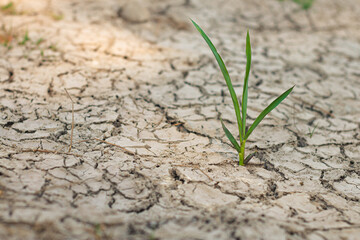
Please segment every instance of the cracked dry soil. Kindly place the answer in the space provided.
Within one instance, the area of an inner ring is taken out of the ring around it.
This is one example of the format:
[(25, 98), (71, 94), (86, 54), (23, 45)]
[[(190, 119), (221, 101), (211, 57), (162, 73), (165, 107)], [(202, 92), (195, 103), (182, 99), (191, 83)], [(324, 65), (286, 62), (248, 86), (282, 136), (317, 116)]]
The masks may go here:
[[(12, 36), (11, 48), (0, 46), (0, 239), (310, 239), (360, 239), (360, 33), (360, 6), (358, 0), (317, 0), (308, 12), (292, 2), (249, 0), (236, 1), (164, 0), (145, 1), (101, 0), (16, 0), (11, 11), (1, 11), (1, 42)], [(284, 90), (295, 84), (294, 92), (258, 126), (251, 137), (246, 151), (257, 149), (259, 153), (249, 166), (239, 168), (235, 151), (230, 147), (218, 119), (223, 118), (232, 132), (236, 126), (230, 97), (211, 52), (189, 22), (188, 17), (194, 18), (212, 38), (228, 66), (236, 91), (241, 92), (245, 63), (245, 32), (248, 27), (252, 35), (253, 62), (249, 85), (248, 122), (252, 122), (260, 111)], [(72, 121), (71, 102), (63, 88), (68, 89), (74, 101), (75, 124), (72, 151), (68, 153)], [(23, 41), (27, 31), (29, 40)], [(0, 0), (2, 6), (9, 2)], [(315, 128), (313, 136), (308, 135)]]

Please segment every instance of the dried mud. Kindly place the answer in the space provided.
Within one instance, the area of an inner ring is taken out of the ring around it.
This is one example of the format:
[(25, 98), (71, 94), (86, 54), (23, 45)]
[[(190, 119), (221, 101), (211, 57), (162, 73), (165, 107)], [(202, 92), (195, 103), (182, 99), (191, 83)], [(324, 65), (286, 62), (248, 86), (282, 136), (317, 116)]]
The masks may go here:
[[(14, 1), (15, 10), (2, 11), (0, 18), (3, 27), (0, 33), (2, 43), (12, 35), (11, 48), (0, 46), (0, 239), (313, 239), (360, 239), (360, 100), (360, 24), (358, 20), (360, 8), (357, 0), (326, 1), (317, 0), (308, 12), (291, 2), (251, 0), (235, 1), (166, 0), (160, 1), (82, 0), (24, 1)], [(253, 51), (253, 66), (249, 82), (248, 122), (252, 122), (260, 111), (278, 95), (291, 86), (296, 85), (292, 94), (259, 125), (250, 138), (246, 151), (259, 151), (255, 159), (246, 167), (237, 166), (237, 155), (222, 132), (219, 118), (223, 118), (230, 129), (235, 132), (235, 118), (227, 89), (209, 49), (188, 21), (189, 16), (197, 21), (211, 37), (227, 63), (236, 91), (241, 92), (245, 63), (245, 31), (250, 28)], [(68, 152), (71, 135), (72, 118), (71, 103), (63, 88), (67, 88), (74, 101), (74, 128), (72, 150)], [(23, 41), (27, 31), (29, 40)]]

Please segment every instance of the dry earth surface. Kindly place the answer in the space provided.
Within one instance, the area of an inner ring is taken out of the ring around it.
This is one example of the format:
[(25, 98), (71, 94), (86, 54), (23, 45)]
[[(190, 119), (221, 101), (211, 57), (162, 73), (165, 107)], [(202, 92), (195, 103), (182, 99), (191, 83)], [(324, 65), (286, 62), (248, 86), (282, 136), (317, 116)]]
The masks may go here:
[[(360, 239), (360, 221), (360, 5), (358, 0), (317, 0), (308, 12), (291, 1), (263, 0), (202, 1), (198, 0), (151, 0), (145, 1), (101, 0), (18, 0), (9, 8), (1, 11), (0, 54), (0, 239), (310, 239)], [(296, 84), (293, 93), (259, 125), (250, 138), (247, 151), (258, 151), (256, 158), (246, 167), (237, 166), (237, 154), (230, 146), (221, 128), (219, 118), (223, 118), (230, 129), (235, 132), (235, 118), (228, 90), (210, 51), (189, 21), (189, 16), (197, 21), (211, 37), (228, 65), (237, 92), (241, 93), (245, 62), (245, 32), (250, 29), (253, 51), (253, 66), (249, 82), (249, 103), (248, 122), (252, 122), (260, 111), (283, 91)], [(74, 102), (74, 121), (73, 144), (70, 152), (72, 118), (71, 101), (63, 88), (68, 90)], [(1, 0), (3, 7), (9, 1)]]

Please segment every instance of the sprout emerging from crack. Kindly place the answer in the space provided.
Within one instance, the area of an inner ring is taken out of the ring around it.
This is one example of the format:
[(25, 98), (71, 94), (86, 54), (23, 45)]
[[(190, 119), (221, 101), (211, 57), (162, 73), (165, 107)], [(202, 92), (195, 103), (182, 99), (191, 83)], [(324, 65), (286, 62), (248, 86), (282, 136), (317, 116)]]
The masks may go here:
[[(248, 163), (254, 155), (256, 153), (251, 153), (245, 159), (245, 144), (247, 140), (250, 135), (267, 114), (280, 104), (290, 93), (293, 90), (294, 86), (289, 89), (282, 94), (276, 99), (266, 108), (265, 108), (255, 120), (248, 130), (246, 132), (246, 115), (247, 109), (248, 87), (248, 80), (250, 72), (251, 58), (251, 49), (249, 31), (247, 31), (246, 44), (246, 54), (247, 58), (246, 69), (243, 87), (243, 92), (241, 104), (240, 106), (239, 103), (230, 78), (229, 74), (225, 65), (221, 57), (214, 46), (211, 41), (202, 29), (192, 20), (191, 20), (194, 25), (209, 46), (217, 61), (222, 73), (230, 93), (233, 103), (238, 124), (240, 145), (235, 138), (225, 126), (222, 120), (221, 121), (222, 127), (225, 133), (225, 134), (239, 154), (239, 165), (244, 165)], [(241, 114), (240, 112), (240, 108), (241, 106)]]

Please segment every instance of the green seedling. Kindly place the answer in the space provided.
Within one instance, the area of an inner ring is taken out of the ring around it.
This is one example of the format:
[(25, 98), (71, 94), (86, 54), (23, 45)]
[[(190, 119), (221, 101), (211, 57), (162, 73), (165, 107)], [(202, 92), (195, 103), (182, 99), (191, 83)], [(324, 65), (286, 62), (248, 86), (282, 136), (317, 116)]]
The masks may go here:
[(306, 10), (310, 9), (314, 1), (315, 0), (293, 0), (293, 2), (297, 3), (299, 5), (305, 10)]
[(52, 44), (48, 47), (48, 48), (55, 52), (58, 50), (56, 45)]
[[(209, 38), (201, 28), (192, 20), (191, 20), (194, 25), (206, 42), (210, 48), (215, 57), (220, 68), (230, 93), (234, 107), (236, 116), (239, 133), (240, 145), (235, 138), (225, 126), (222, 120), (221, 121), (222, 127), (225, 133), (225, 134), (239, 154), (239, 165), (244, 165), (248, 163), (254, 155), (254, 153), (249, 154), (245, 159), (245, 144), (248, 139), (250, 135), (267, 114), (269, 113), (285, 99), (290, 93), (293, 90), (294, 86), (286, 91), (276, 99), (266, 108), (265, 108), (255, 120), (248, 130), (246, 132), (246, 115), (247, 111), (248, 89), (248, 81), (250, 72), (251, 60), (251, 49), (249, 31), (247, 31), (246, 44), (246, 53), (247, 59), (245, 75), (244, 79), (242, 100), (240, 106), (229, 75), (229, 74), (225, 65), (221, 57), (217, 51), (215, 47)], [(241, 112), (239, 111), (241, 106)]]
[(46, 40), (42, 38), (39, 38), (36, 42), (35, 44), (38, 46), (44, 42)]
[(312, 131), (309, 127), (308, 131), (309, 129), (309, 134), (308, 132), (307, 136), (308, 134), (311, 139), (318, 125), (317, 123), (313, 129)]
[(30, 42), (30, 39), (28, 35), (28, 32), (26, 32), (24, 36), (22, 41), (18, 43), (20, 44), (18, 45), (25, 45), (29, 40)]
[(1, 5), (1, 9), (0, 7), (2, 13), (7, 14), (13, 15), (17, 13), (15, 7), (14, 3), (13, 2), (9, 2), (9, 3), (2, 6)]
[(64, 17), (64, 15), (60, 14), (53, 14), (52, 17), (55, 21), (59, 21), (63, 19)]
[(96, 223), (95, 228), (94, 230), (97, 237), (101, 237), (103, 233), (101, 224), (97, 224)]
[[(301, 6), (302, 8), (302, 9), (306, 10), (310, 9), (312, 5), (315, 0), (291, 0), (295, 3)], [(285, 0), (278, 0), (283, 2)]]
[(14, 6), (13, 2), (9, 2), (8, 4), (2, 6), (1, 9), (2, 10), (8, 10), (14, 7)]

